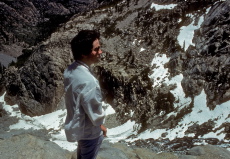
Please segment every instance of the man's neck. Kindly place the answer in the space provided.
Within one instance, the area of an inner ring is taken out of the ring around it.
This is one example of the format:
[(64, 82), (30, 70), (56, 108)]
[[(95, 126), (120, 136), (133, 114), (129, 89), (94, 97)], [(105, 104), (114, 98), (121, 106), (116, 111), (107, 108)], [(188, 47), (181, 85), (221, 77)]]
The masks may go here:
[(85, 63), (89, 68), (92, 63), (91, 62), (87, 57), (86, 55), (85, 57), (83, 56), (79, 61), (83, 62), (84, 63)]
[(89, 61), (88, 64), (86, 60), (81, 60), (83, 59), (79, 60), (76, 60), (76, 62), (78, 62), (83, 65), (85, 65), (88, 69), (90, 66)]

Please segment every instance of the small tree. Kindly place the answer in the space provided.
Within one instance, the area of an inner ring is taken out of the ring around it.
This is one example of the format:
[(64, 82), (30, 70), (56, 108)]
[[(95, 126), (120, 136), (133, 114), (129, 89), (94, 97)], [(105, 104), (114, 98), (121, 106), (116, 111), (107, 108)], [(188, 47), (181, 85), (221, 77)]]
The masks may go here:
[(2, 74), (2, 65), (0, 63), (0, 74)]
[(0, 74), (2, 74), (6, 71), (5, 70), (6, 67), (0, 63)]
[(127, 7), (129, 7), (130, 1), (131, 0), (127, 0)]

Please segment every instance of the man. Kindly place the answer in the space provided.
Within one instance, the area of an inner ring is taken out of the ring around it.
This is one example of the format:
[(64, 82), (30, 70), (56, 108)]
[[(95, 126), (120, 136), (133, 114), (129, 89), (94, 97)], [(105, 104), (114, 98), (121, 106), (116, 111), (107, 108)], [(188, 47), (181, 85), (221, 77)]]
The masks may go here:
[(106, 136), (107, 129), (102, 125), (104, 121), (105, 114), (102, 108), (102, 100), (101, 91), (98, 80), (93, 76), (89, 69), (90, 65), (99, 61), (102, 51), (100, 48), (100, 43), (99, 41), (100, 35), (97, 31), (91, 30), (82, 30), (72, 39), (71, 44), (72, 53), (75, 60), (64, 72), (64, 85), (66, 94), (65, 96), (65, 100), (67, 111), (67, 115), (65, 123), (65, 131), (68, 142), (78, 142), (77, 155), (77, 159), (96, 159), (97, 154), (101, 144), (104, 136)]

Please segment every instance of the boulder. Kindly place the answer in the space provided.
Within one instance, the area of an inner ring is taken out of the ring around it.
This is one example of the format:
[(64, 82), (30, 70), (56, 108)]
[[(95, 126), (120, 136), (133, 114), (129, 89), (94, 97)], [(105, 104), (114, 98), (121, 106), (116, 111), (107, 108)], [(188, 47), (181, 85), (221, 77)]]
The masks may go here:
[(230, 151), (229, 151), (224, 148), (212, 145), (206, 145), (202, 146), (198, 146), (194, 147), (189, 150), (188, 150), (187, 154), (189, 155), (183, 155), (178, 158), (180, 159), (191, 159), (189, 158), (194, 159), (230, 159)]
[(9, 159), (7, 158), (16, 159), (42, 159), (40, 158), (47, 159), (59, 159), (57, 158), (64, 159), (71, 159), (72, 154), (69, 152), (61, 148), (56, 144), (50, 141), (48, 141), (42, 140), (37, 137), (27, 134), (21, 134), (23, 135), (14, 136), (10, 138), (4, 139), (0, 139), (0, 154), (2, 159)]

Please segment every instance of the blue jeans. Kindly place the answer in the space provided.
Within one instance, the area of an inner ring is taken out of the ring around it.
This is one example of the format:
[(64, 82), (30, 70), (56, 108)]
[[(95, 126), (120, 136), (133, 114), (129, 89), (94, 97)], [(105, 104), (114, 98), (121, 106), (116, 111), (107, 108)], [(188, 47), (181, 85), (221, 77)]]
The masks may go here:
[(77, 154), (77, 159), (96, 159), (97, 155), (103, 140), (104, 136), (102, 134), (101, 136), (95, 139), (89, 140), (80, 140), (78, 141)]

